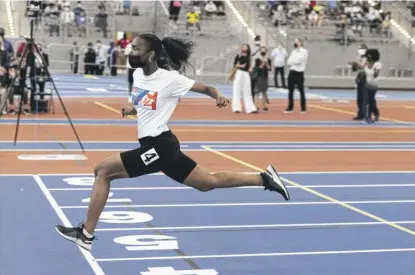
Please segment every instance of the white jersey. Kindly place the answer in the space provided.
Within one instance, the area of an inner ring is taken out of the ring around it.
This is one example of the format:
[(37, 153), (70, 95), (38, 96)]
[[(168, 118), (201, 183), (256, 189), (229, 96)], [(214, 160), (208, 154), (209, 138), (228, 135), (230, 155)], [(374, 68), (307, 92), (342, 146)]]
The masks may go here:
[(134, 71), (133, 76), (134, 80), (133, 85), (133, 89), (129, 101), (133, 103), (137, 112), (138, 130), (138, 138), (150, 136), (154, 137), (159, 135), (163, 132), (169, 130), (167, 124), (177, 104), (180, 97), (185, 95), (194, 85), (194, 81), (180, 74), (176, 71), (170, 71), (160, 68), (150, 76), (145, 76), (141, 67)]

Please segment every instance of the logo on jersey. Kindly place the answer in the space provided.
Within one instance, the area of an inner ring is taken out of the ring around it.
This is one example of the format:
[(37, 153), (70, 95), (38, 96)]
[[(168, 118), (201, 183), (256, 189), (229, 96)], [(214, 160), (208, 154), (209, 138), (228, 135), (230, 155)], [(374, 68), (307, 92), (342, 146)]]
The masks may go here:
[(154, 92), (147, 90), (135, 87), (134, 87), (132, 91), (131, 96), (132, 103), (136, 106), (151, 110), (156, 110), (157, 108), (157, 102), (158, 92)]

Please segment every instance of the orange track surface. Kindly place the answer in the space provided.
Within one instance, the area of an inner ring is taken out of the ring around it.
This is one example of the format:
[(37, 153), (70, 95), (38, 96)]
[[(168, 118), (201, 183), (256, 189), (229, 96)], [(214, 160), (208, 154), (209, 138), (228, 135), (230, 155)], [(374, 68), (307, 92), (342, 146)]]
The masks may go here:
[[(171, 127), (181, 141), (386, 141), (415, 141), (415, 133), (411, 128), (347, 127), (231, 127), (178, 127)], [(253, 152), (227, 152), (227, 154), (263, 168), (269, 163), (273, 163), (281, 171), (326, 171), (371, 170), (413, 170), (414, 166), (415, 152), (393, 151), (371, 152)], [(186, 99), (176, 110), (173, 119), (180, 120), (291, 120), (316, 121), (349, 121), (355, 112), (355, 103), (334, 103), (309, 100), (309, 111), (307, 115), (280, 113), (285, 107), (285, 101), (274, 100), (270, 107), (272, 111), (268, 113), (254, 114), (232, 114), (230, 107), (218, 110), (212, 100), (198, 99)], [(0, 152), (1, 164), (0, 173), (92, 173), (93, 167), (106, 157), (116, 152), (87, 152), (88, 161), (22, 161), (17, 159), (18, 154), (43, 154), (39, 152)], [(76, 129), (83, 141), (133, 141), (137, 139), (136, 126), (93, 126), (77, 125)], [(54, 126), (50, 125), (22, 125), (19, 134), (19, 140), (49, 140), (53, 141), (76, 140), (69, 125)], [(91, 99), (65, 99), (65, 104), (72, 118), (95, 119), (116, 119), (120, 117), (117, 113), (99, 106)], [(209, 171), (233, 170), (238, 171), (252, 171), (251, 169), (211, 152), (186, 152)], [(410, 121), (415, 117), (415, 110), (403, 108), (408, 102), (393, 102), (379, 101), (380, 113), (389, 120)], [(0, 125), (0, 140), (13, 140), (15, 125)], [(39, 115), (38, 118), (65, 118), (58, 102), (55, 102), (56, 114)], [(118, 110), (126, 100), (108, 99), (100, 102)], [(46, 154), (62, 153), (58, 151)]]
[[(222, 127), (188, 127), (175, 126), (171, 128), (181, 141), (414, 141), (414, 130), (403, 128), (354, 128), (294, 127), (257, 127), (253, 128), (247, 127), (234, 127), (230, 128)], [(137, 131), (136, 126), (131, 125), (115, 126), (96, 126), (76, 125), (76, 129), (81, 139), (85, 141), (132, 141), (137, 140)], [(22, 125), (19, 130), (19, 140), (26, 140), (31, 141), (38, 140), (75, 141), (76, 139), (71, 127), (68, 125), (41, 125), (37, 126), (33, 125)], [(2, 132), (0, 136), (0, 140), (13, 140), (15, 132), (15, 125), (1, 125)]]

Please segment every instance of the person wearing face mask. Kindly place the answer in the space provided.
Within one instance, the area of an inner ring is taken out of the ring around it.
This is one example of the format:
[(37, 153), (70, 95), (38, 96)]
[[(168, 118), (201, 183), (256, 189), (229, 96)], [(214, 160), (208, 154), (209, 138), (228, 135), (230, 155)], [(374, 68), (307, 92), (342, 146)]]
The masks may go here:
[(103, 75), (103, 74), (105, 67), (106, 57), (106, 53), (108, 48), (107, 46), (102, 44), (100, 40), (97, 40), (95, 48), (96, 56), (96, 75)]
[[(254, 50), (251, 56), (252, 56), (253, 61), (254, 60), (259, 57), (260, 57), (261, 39), (262, 38), (258, 35), (257, 35), (254, 40)], [(257, 79), (257, 75), (253, 70), (251, 73), (251, 92), (253, 100), (255, 101), (255, 87)], [(266, 95), (266, 101), (269, 103), (268, 97)]]
[(243, 98), (246, 113), (259, 113), (255, 106), (254, 101), (252, 96), (251, 77), (250, 73), (253, 71), (253, 67), (250, 46), (247, 44), (243, 44), (241, 49), (241, 53), (235, 57), (234, 62), (234, 68), (235, 72), (234, 79), (232, 76), (233, 84), (233, 88), (232, 111), (235, 113), (240, 113), (242, 108), (241, 103), (241, 96)]
[(260, 52), (260, 57), (255, 59), (255, 70), (257, 75), (256, 79), (255, 90), (255, 101), (258, 111), (261, 99), (262, 104), (262, 108), (264, 112), (268, 111), (267, 103), (267, 99), (266, 95), (268, 87), (268, 74), (271, 69), (271, 59), (267, 55), (268, 51), (266, 47), (261, 47)]
[(281, 43), (279, 43), (277, 47), (272, 51), (271, 56), (273, 58), (274, 70), (274, 79), (275, 87), (278, 88), (280, 87), (278, 83), (278, 75), (280, 74), (282, 85), (283, 88), (286, 89), (285, 76), (284, 68), (285, 66), (286, 60), (288, 56), (287, 50), (283, 47)]
[[(376, 95), (378, 88), (378, 77), (381, 71), (382, 65), (379, 61), (380, 57), (379, 51), (375, 49), (367, 49), (366, 55), (367, 61), (363, 68), (365, 75), (366, 80), (365, 85), (365, 104), (366, 108), (365, 109), (365, 119), (367, 123), (372, 123), (379, 120), (379, 112), (376, 101)], [(372, 114), (375, 116), (373, 121)]]
[(366, 83), (365, 75), (363, 70), (361, 70), (365, 65), (367, 61), (366, 56), (367, 46), (368, 45), (362, 44), (358, 50), (358, 60), (359, 61), (350, 63), (352, 66), (352, 71), (357, 71), (357, 75), (355, 79), (356, 89), (356, 93), (357, 115), (352, 119), (355, 120), (362, 120), (364, 117), (364, 110), (363, 105), (364, 93), (365, 81)]
[[(158, 172), (162, 172), (176, 182), (204, 192), (220, 188), (235, 188), (245, 186), (257, 186), (277, 193), (286, 200), (290, 200), (290, 194), (277, 172), (271, 164), (263, 171), (253, 174), (230, 172), (209, 173), (194, 160), (180, 150), (180, 143), (173, 131), (168, 127), (168, 123), (180, 99), (191, 91), (197, 93), (208, 96), (214, 100), (214, 104), (219, 108), (226, 107), (229, 103), (222, 93), (215, 88), (188, 78), (177, 71), (183, 66), (187, 65), (195, 44), (191, 41), (180, 40), (169, 37), (161, 39), (153, 34), (141, 34), (133, 40), (132, 50), (128, 59), (131, 66), (134, 70), (134, 87), (128, 105), (121, 109), (121, 116), (136, 115), (139, 146), (134, 149), (115, 154), (105, 159), (95, 167), (95, 176), (92, 193), (85, 220), (76, 227), (57, 225), (55, 229), (59, 235), (88, 251), (91, 251), (95, 238), (94, 233), (100, 217), (106, 205), (111, 186), (117, 179), (136, 178)], [(173, 71), (160, 67), (159, 61), (162, 56), (166, 56)]]
[(60, 20), (62, 24), (64, 35), (70, 37), (74, 34), (71, 33), (73, 32), (72, 27), (73, 23), (75, 19), (75, 13), (70, 10), (70, 6), (64, 5), (63, 10), (60, 15)]
[(13, 44), (9, 40), (5, 38), (5, 29), (1, 27), (0, 28), (0, 40), (2, 40), (2, 44), (4, 49), (7, 54), (8, 58), (12, 58), (14, 55), (14, 49)]
[(33, 105), (34, 99), (33, 94), (37, 92), (36, 85), (37, 83), (39, 87), (40, 99), (42, 100), (44, 99), (45, 83), (46, 72), (45, 68), (49, 67), (49, 55), (43, 51), (43, 45), (39, 43), (36, 44), (37, 48), (39, 51), (39, 53), (35, 52), (35, 60), (34, 64), (36, 69), (32, 72), (32, 68), (30, 71), (30, 77), (32, 82), (31, 83), (33, 92), (31, 96), (31, 105)]
[(94, 75), (95, 73), (96, 54), (96, 52), (93, 47), (93, 45), (90, 41), (88, 44), (88, 47), (85, 52), (84, 61), (84, 74), (89, 75)]
[(288, 96), (289, 98), (288, 106), (284, 113), (292, 113), (294, 106), (294, 90), (296, 86), (300, 92), (301, 106), (301, 114), (306, 114), (306, 100), (304, 86), (304, 73), (306, 68), (308, 57), (308, 51), (303, 48), (303, 43), (301, 39), (296, 39), (294, 43), (294, 49), (291, 53), (287, 61), (287, 65), (289, 66), (288, 83), (288, 88), (289, 92)]

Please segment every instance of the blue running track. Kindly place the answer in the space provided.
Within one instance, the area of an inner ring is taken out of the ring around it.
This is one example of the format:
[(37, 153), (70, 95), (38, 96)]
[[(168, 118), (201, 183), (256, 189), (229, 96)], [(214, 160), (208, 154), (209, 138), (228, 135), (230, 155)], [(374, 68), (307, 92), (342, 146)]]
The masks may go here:
[[(163, 175), (155, 174), (136, 179), (118, 180), (113, 183), (109, 201), (100, 220), (96, 234), (98, 238), (91, 253), (79, 250), (75, 245), (62, 239), (54, 230), (54, 224), (76, 225), (84, 219), (93, 180), (92, 175), (30, 175), (10, 176), (4, 175), (0, 177), (0, 274), (11, 275), (88, 274), (139, 275), (212, 275), (216, 274), (233, 275), (300, 275), (345, 274), (414, 275), (415, 235), (415, 193), (414, 172), (352, 172), (348, 173), (295, 173), (281, 174), (286, 178), (360, 209), (361, 214), (321, 198), (294, 186), (289, 186), (293, 201), (285, 202), (278, 195), (259, 188), (244, 188), (216, 190), (208, 193), (202, 193), (175, 183)], [(376, 219), (373, 214), (394, 223), (389, 225)], [(407, 232), (397, 228), (403, 226)]]

